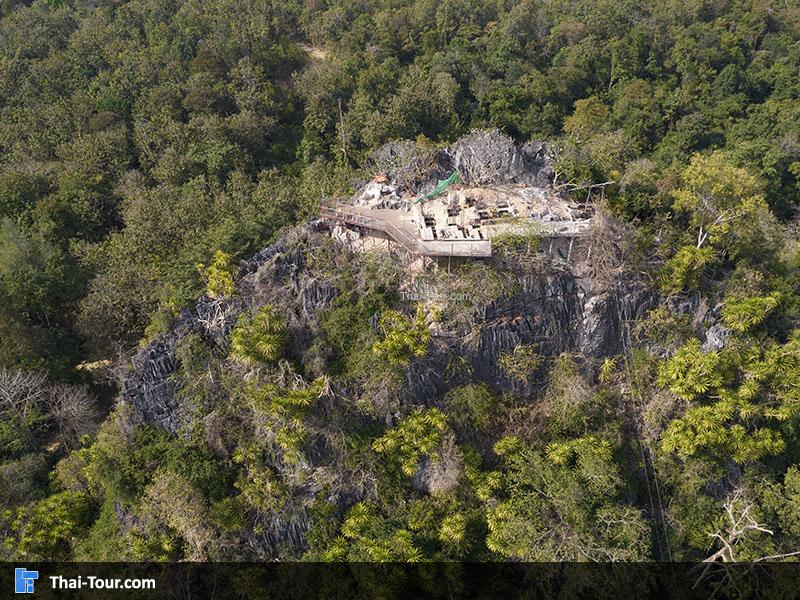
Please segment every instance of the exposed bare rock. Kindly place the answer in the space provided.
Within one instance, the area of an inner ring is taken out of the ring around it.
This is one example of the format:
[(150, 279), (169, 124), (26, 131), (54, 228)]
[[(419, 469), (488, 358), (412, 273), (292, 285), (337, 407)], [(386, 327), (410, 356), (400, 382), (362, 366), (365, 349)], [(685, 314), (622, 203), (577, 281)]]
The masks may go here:
[[(378, 388), (369, 397), (376, 407), (383, 401), (388, 426), (411, 406), (434, 406), (441, 403), (450, 390), (465, 383), (484, 384), (498, 393), (531, 394), (541, 382), (541, 373), (533, 373), (529, 381), (519, 381), (499, 368), (500, 355), (521, 345), (531, 346), (537, 354), (552, 357), (568, 352), (582, 353), (590, 364), (624, 349), (630, 322), (640, 318), (655, 302), (646, 285), (618, 268), (600, 277), (591, 268), (541, 256), (535, 266), (524, 261), (501, 277), (517, 277), (501, 294), (475, 289), (475, 299), (449, 320), (437, 324), (427, 356), (412, 360), (405, 372), (406, 386), (398, 401), (384, 379), (386, 398)], [(171, 330), (159, 336), (134, 357), (122, 387), (121, 402), (130, 406), (137, 423), (149, 423), (178, 434), (194, 407), (179, 393), (181, 344), (189, 336), (199, 340), (219, 358), (226, 356), (232, 329), (243, 312), (268, 304), (279, 310), (288, 328), (287, 358), (305, 378), (329, 372), (328, 353), (319, 350), (319, 312), (330, 307), (341, 291), (317, 264), (321, 255), (334, 266), (353, 259), (346, 244), (331, 243), (330, 233), (318, 220), (287, 230), (280, 239), (241, 264), (234, 300), (221, 300), (202, 297), (194, 307), (184, 310)], [(302, 552), (309, 523), (306, 510), (325, 477), (330, 480), (330, 502), (341, 511), (374, 495), (368, 480), (346, 486), (337, 471), (337, 447), (325, 440), (330, 426), (326, 412), (315, 424), (317, 432), (313, 449), (304, 455), (302, 467), (293, 471), (277, 457), (269, 465), (291, 490), (287, 506), (260, 514), (261, 527), (247, 539), (256, 553), (272, 558), (289, 548)], [(489, 180), (502, 192), (503, 186), (548, 185), (549, 161), (544, 145), (518, 146), (494, 131), (465, 137), (448, 150), (439, 152), (428, 177), (446, 162), (477, 184)], [(446, 436), (436, 456), (424, 458), (411, 482), (418, 490), (434, 494), (454, 489), (464, 472), (464, 460), (452, 439)], [(362, 190), (363, 199), (374, 204), (394, 201), (398, 184), (388, 178), (374, 181)], [(211, 448), (222, 457), (228, 453), (223, 424), (208, 422)], [(359, 390), (341, 389), (327, 399), (341, 408), (358, 399)], [(365, 423), (374, 418), (354, 410), (346, 418)], [(572, 208), (564, 204), (562, 213), (552, 217), (573, 221)], [(572, 252), (571, 243), (566, 248), (546, 248), (546, 256)], [(410, 266), (397, 291), (408, 288), (412, 273)], [(275, 434), (267, 422), (260, 434), (267, 441)], [(525, 199), (535, 212), (539, 196)], [(430, 300), (446, 304), (449, 298), (433, 296)], [(430, 180), (414, 179), (423, 190)], [(374, 314), (371, 323), (377, 329), (379, 314)], [(469, 198), (488, 201), (476, 192)], [(452, 369), (454, 360), (464, 369)], [(428, 302), (427, 292), (418, 301)], [(361, 385), (347, 381), (342, 386)]]
[(512, 139), (496, 130), (485, 131), (476, 130), (456, 141), (452, 146), (442, 149), (422, 147), (410, 140), (390, 142), (375, 151), (371, 157), (371, 167), (375, 175), (381, 178), (380, 184), (391, 184), (398, 192), (408, 190), (414, 193), (423, 194), (431, 191), (438, 180), (450, 175), (454, 170), (458, 170), (463, 183), (470, 185), (526, 184), (539, 187), (550, 187), (554, 174), (554, 161), (546, 143), (538, 141), (520, 145), (515, 144)]
[(464, 470), (463, 458), (453, 436), (450, 434), (445, 436), (438, 453), (433, 457), (423, 457), (419, 469), (412, 479), (412, 485), (418, 490), (433, 494), (444, 493), (456, 487)]
[(496, 130), (490, 131), (476, 131), (461, 138), (447, 151), (454, 169), (458, 170), (463, 182), (472, 185), (523, 183), (545, 187), (550, 184), (554, 173), (552, 159), (548, 154), (546, 145), (542, 142), (534, 142), (520, 146), (514, 144), (513, 140)]
[(730, 330), (720, 324), (713, 324), (706, 332), (706, 338), (702, 346), (702, 351), (708, 351), (719, 350), (725, 347), (731, 334)]
[[(420, 403), (445, 393), (454, 386), (476, 380), (486, 383), (499, 392), (531, 393), (533, 382), (520, 382), (505, 375), (498, 365), (500, 355), (522, 344), (533, 346), (538, 355), (556, 356), (564, 352), (579, 352), (589, 359), (599, 359), (622, 351), (629, 335), (629, 324), (644, 315), (656, 301), (644, 283), (631, 279), (622, 280), (615, 286), (595, 289), (593, 280), (576, 278), (568, 269), (554, 267), (543, 274), (526, 276), (519, 281), (519, 291), (511, 297), (500, 299), (478, 309), (468, 331), (450, 331), (435, 338), (436, 350), (423, 360), (411, 366), (407, 380), (415, 402)], [(449, 363), (455, 357), (462, 357), (469, 365), (469, 376), (444, 378)]]
[(386, 143), (371, 155), (370, 162), (375, 174), (385, 176), (398, 189), (403, 190), (407, 189), (416, 192), (422, 184), (445, 176), (446, 170), (450, 167), (448, 157), (434, 148), (422, 148), (411, 139)]
[(176, 388), (171, 376), (180, 366), (175, 349), (188, 334), (198, 334), (207, 344), (225, 348), (229, 342), (227, 337), (243, 310), (267, 304), (282, 308), (291, 335), (289, 354), (300, 357), (310, 342), (309, 324), (315, 322), (317, 311), (327, 306), (338, 292), (334, 287), (317, 279), (305, 269), (305, 254), (300, 248), (315, 234), (313, 224), (300, 228), (264, 249), (244, 264), (240, 271), (241, 279), (237, 285), (239, 295), (236, 301), (222, 301), (203, 296), (193, 309), (184, 309), (171, 330), (157, 338), (133, 357), (130, 370), (122, 384), (121, 401), (132, 406), (139, 421), (143, 423), (153, 423), (172, 433), (179, 429), (181, 412), (176, 395)]

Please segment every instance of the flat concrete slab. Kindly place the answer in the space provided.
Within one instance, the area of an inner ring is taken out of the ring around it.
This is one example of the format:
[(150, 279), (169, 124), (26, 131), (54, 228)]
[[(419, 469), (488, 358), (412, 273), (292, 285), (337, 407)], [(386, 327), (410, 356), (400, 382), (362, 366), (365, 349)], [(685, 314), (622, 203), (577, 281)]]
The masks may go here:
[(321, 212), (322, 217), (328, 220), (337, 221), (356, 226), (363, 227), (384, 232), (411, 252), (420, 256), (491, 257), (491, 240), (458, 239), (448, 240), (421, 240), (420, 229), (412, 220), (410, 212), (390, 209), (375, 209), (359, 206), (340, 205), (336, 207), (322, 207)]

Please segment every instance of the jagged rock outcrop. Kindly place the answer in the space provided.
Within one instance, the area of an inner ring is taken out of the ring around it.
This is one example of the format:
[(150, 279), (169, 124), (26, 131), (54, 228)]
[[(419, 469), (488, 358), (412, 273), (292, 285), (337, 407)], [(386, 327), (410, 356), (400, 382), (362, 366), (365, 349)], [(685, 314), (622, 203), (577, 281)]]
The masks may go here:
[(453, 169), (457, 170), (465, 183), (472, 185), (490, 185), (521, 183), (542, 187), (549, 187), (554, 175), (553, 160), (545, 143), (540, 141), (517, 145), (508, 137), (496, 130), (490, 131), (475, 131), (461, 138), (445, 151), (450, 160)]
[[(627, 335), (625, 323), (640, 317), (653, 302), (644, 285), (629, 279), (600, 283), (554, 263), (543, 271), (522, 276), (515, 294), (475, 308), (469, 331), (447, 332), (435, 338), (436, 351), (427, 359), (412, 365), (407, 373), (411, 402), (430, 403), (460, 380), (442, 377), (454, 355), (470, 364), (472, 377), (504, 392), (528, 393), (530, 389), (506, 377), (497, 366), (500, 354), (521, 344), (533, 345), (542, 356), (576, 351), (590, 358), (598, 358), (620, 351)], [(339, 292), (335, 286), (314, 276), (308, 266), (308, 241), (316, 235), (328, 235), (324, 225), (317, 221), (295, 228), (242, 264), (235, 302), (223, 302), (203, 297), (193, 309), (184, 310), (172, 330), (155, 340), (133, 358), (130, 372), (123, 384), (122, 401), (132, 405), (140, 422), (155, 423), (171, 432), (179, 429), (179, 409), (171, 376), (179, 366), (175, 350), (185, 336), (193, 332), (217, 347), (226, 348), (228, 334), (242, 311), (269, 303), (279, 308), (288, 323), (290, 356), (300, 361), (314, 341), (317, 311), (328, 307)], [(383, 170), (390, 181), (424, 190), (435, 185), (436, 178), (457, 168), (466, 182), (478, 184), (524, 183), (549, 187), (553, 174), (553, 159), (545, 143), (537, 142), (520, 145), (496, 131), (474, 131), (445, 149), (423, 148), (411, 141), (389, 143), (373, 155), (374, 166)], [(325, 365), (314, 365), (310, 370), (320, 373)]]
[(725, 347), (732, 332), (727, 328), (720, 324), (713, 324), (706, 332), (706, 338), (702, 346), (703, 351), (711, 351), (720, 350)]
[[(642, 317), (656, 300), (644, 284), (632, 280), (607, 289), (596, 289), (593, 281), (576, 277), (567, 268), (554, 268), (545, 274), (526, 276), (519, 281), (519, 292), (511, 297), (491, 302), (475, 315), (473, 327), (469, 333), (453, 331), (434, 339), (435, 349), (426, 359), (411, 367), (407, 380), (415, 402), (423, 403), (428, 399), (442, 395), (457, 385), (477, 380), (487, 384), (496, 391), (529, 394), (532, 390), (531, 383), (522, 383), (505, 375), (498, 365), (501, 353), (513, 351), (517, 345), (531, 345), (542, 356), (556, 356), (565, 352), (579, 353), (589, 359), (598, 359), (623, 351), (629, 335), (628, 324)], [(442, 377), (449, 371), (448, 364), (455, 357), (463, 357), (469, 363), (468, 377)]]
[(319, 281), (305, 269), (306, 255), (301, 251), (302, 241), (297, 239), (316, 235), (319, 228), (317, 224), (309, 224), (292, 231), (245, 262), (239, 272), (238, 293), (236, 301), (215, 300), (204, 295), (193, 309), (184, 309), (170, 331), (161, 335), (133, 357), (130, 369), (122, 384), (121, 402), (132, 405), (139, 422), (155, 424), (170, 432), (178, 431), (180, 408), (176, 398), (176, 389), (171, 376), (181, 366), (176, 356), (177, 347), (186, 336), (193, 333), (199, 335), (210, 344), (225, 347), (228, 343), (228, 335), (242, 312), (251, 307), (272, 304), (282, 308), (290, 335), (289, 354), (300, 357), (310, 342), (310, 324), (314, 322), (317, 311), (328, 306), (338, 292), (331, 284)]
[(414, 142), (408, 140), (389, 142), (374, 152), (371, 158), (373, 170), (385, 177), (385, 182), (377, 182), (378, 186), (390, 183), (391, 191), (408, 189), (420, 195), (429, 192), (435, 187), (437, 180), (448, 176), (457, 169), (464, 184), (472, 185), (526, 184), (547, 189), (551, 184), (555, 174), (553, 153), (545, 142), (536, 141), (518, 145), (509, 137), (496, 130), (484, 131), (474, 131), (460, 138), (450, 146), (441, 149), (420, 147)]
[[(530, 393), (531, 388), (505, 375), (498, 366), (499, 356), (521, 344), (533, 346), (538, 354), (551, 357), (565, 352), (579, 353), (590, 359), (598, 359), (622, 351), (629, 335), (627, 324), (641, 318), (655, 300), (643, 283), (627, 278), (610, 285), (577, 276), (564, 264), (549, 263), (545, 270), (521, 277), (513, 294), (476, 307), (467, 330), (444, 327), (433, 339), (434, 350), (424, 359), (410, 365), (407, 375), (410, 404), (431, 404), (453, 387), (467, 381), (443, 375), (450, 371), (449, 362), (458, 357), (469, 365), (470, 379), (488, 384), (498, 392)], [(303, 239), (316, 235), (313, 226), (305, 225), (287, 236), (295, 238), (290, 244), (285, 237), (262, 251), (243, 266), (237, 287), (239, 300), (229, 303), (203, 297), (194, 308), (183, 312), (172, 330), (158, 338), (134, 357), (131, 370), (123, 385), (122, 401), (131, 404), (141, 422), (154, 423), (170, 431), (179, 429), (179, 410), (171, 375), (179, 366), (175, 349), (187, 334), (196, 333), (209, 342), (224, 347), (230, 330), (243, 310), (267, 304), (279, 307), (286, 319), (289, 332), (288, 354), (300, 362), (315, 338), (318, 312), (330, 306), (339, 291), (331, 283), (318, 279), (308, 268)]]

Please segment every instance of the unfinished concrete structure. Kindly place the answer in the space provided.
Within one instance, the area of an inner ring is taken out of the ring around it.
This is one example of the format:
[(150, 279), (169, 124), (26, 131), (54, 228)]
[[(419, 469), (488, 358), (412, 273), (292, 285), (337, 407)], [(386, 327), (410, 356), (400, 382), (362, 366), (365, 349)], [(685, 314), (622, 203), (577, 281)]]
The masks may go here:
[[(484, 258), (492, 255), (491, 239), (510, 233), (532, 233), (549, 240), (547, 247), (552, 250), (557, 239), (572, 240), (590, 228), (592, 217), (590, 208), (577, 204), (553, 190), (551, 161), (543, 144), (518, 146), (497, 132), (476, 132), (458, 141), (452, 148), (437, 151), (426, 162), (413, 155), (406, 159), (420, 175), (418, 184), (405, 173), (380, 172), (352, 198), (335, 202), (322, 208), (322, 218), (334, 225), (333, 236), (347, 242), (372, 238), (377, 242), (397, 243), (415, 256)], [(460, 181), (442, 189), (443, 180), (436, 186), (436, 177), (425, 178), (421, 163), (438, 176), (458, 173)]]

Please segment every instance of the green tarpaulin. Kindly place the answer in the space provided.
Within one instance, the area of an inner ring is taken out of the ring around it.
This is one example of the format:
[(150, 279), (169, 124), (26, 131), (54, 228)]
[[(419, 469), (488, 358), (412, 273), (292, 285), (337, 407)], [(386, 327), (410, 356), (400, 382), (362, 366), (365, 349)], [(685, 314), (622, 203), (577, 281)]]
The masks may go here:
[(446, 188), (455, 183), (458, 183), (460, 179), (458, 171), (454, 171), (448, 178), (438, 181), (434, 190), (417, 200), (417, 203), (430, 199), (442, 193)]

